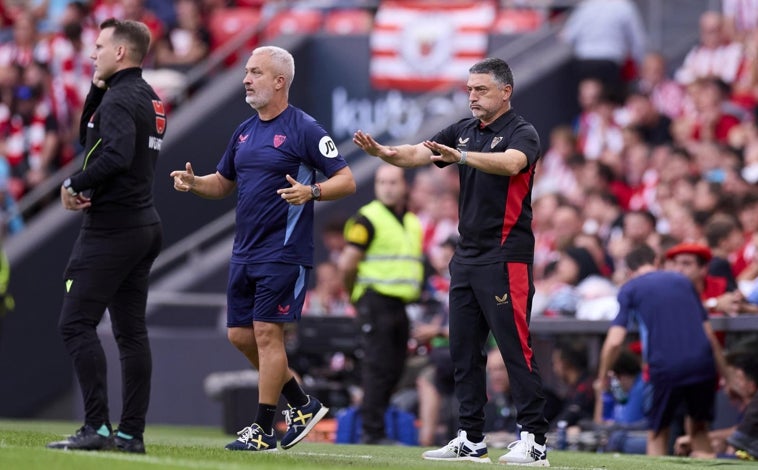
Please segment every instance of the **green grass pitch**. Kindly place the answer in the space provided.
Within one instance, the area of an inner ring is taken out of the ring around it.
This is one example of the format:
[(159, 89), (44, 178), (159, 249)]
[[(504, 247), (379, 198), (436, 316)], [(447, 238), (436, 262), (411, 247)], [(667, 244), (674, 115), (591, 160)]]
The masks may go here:
[[(226, 451), (224, 445), (234, 439), (216, 428), (183, 426), (148, 426), (145, 436), (147, 455), (135, 455), (112, 452), (57, 451), (44, 448), (47, 442), (60, 439), (72, 433), (80, 425), (68, 422), (16, 421), (0, 420), (0, 470), (71, 470), (106, 469), (110, 470), (133, 469), (160, 470), (164, 469), (275, 470), (332, 470), (481, 468), (482, 464), (467, 462), (443, 462), (425, 461), (420, 456), (424, 449), (419, 447), (393, 446), (339, 445), (304, 441), (292, 449), (269, 453), (236, 452)], [(553, 469), (687, 470), (715, 468), (728, 470), (757, 469), (758, 462), (742, 462), (734, 460), (718, 460), (708, 461), (683, 458), (651, 458), (640, 456), (551, 451), (548, 456)], [(490, 455), (494, 463), (506, 450), (490, 448)]]

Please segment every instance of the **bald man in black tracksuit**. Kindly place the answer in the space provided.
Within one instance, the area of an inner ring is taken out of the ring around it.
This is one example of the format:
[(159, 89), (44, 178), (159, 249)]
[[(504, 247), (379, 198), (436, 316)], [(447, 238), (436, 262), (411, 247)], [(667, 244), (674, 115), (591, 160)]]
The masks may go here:
[[(85, 147), (85, 160), (81, 171), (65, 181), (61, 189), (61, 202), (66, 209), (84, 211), (83, 222), (64, 274), (65, 291), (59, 326), (65, 345), (72, 358), (84, 401), (85, 423), (74, 435), (47, 446), (60, 449), (103, 450), (114, 448), (127, 452), (144, 453), (143, 435), (149, 399), (152, 363), (145, 318), (149, 271), (161, 248), (162, 230), (160, 219), (153, 203), (152, 189), (155, 167), (166, 126), (166, 116), (164, 106), (154, 91), (142, 78), (140, 64), (149, 47), (150, 35), (144, 24), (131, 21), (106, 20), (102, 25), (93, 56), (96, 72), (81, 118), (80, 137)], [(118, 431), (114, 431), (110, 424), (107, 394), (106, 359), (95, 329), (107, 308), (120, 354), (123, 386), (122, 414)]]

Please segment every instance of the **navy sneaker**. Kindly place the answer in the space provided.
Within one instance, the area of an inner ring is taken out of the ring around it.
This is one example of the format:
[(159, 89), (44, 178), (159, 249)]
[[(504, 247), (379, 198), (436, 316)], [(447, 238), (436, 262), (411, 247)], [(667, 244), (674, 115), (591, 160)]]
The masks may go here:
[(117, 431), (114, 434), (114, 440), (115, 450), (128, 453), (145, 454), (145, 448), (143, 439), (137, 437), (129, 436), (121, 432)]
[(101, 434), (90, 425), (84, 425), (73, 435), (63, 440), (54, 442), (47, 444), (47, 448), (65, 450), (109, 450), (113, 448), (113, 439), (110, 430), (104, 427), (104, 431), (108, 432), (107, 436)]
[(239, 437), (234, 441), (224, 447), (228, 450), (255, 451), (277, 451), (277, 443), (276, 438), (273, 433), (269, 434), (264, 433), (260, 425), (255, 423), (250, 426), (246, 427), (237, 433)]
[(316, 397), (308, 396), (309, 400), (307, 404), (301, 407), (291, 407), (283, 412), (288, 429), (281, 441), (282, 448), (288, 449), (304, 439), (307, 435), (324, 416), (328, 413), (329, 409), (322, 404)]

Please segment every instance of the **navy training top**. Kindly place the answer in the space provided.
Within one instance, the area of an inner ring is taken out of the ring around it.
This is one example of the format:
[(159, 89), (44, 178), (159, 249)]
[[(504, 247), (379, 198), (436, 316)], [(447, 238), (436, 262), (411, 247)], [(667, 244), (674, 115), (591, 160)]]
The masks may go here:
[(305, 186), (316, 183), (316, 169), (329, 177), (347, 165), (330, 136), (313, 117), (291, 105), (274, 119), (264, 122), (256, 114), (242, 123), (235, 131), (216, 169), (221, 175), (237, 183), (238, 199), (236, 209), (236, 231), (231, 262), (242, 263), (257, 263), (278, 262), (313, 267), (313, 236), (314, 201), (301, 205), (289, 205), (276, 191), (291, 186), (284, 176), (288, 174)]
[(716, 378), (716, 370), (711, 345), (703, 329), (703, 323), (708, 320), (708, 315), (691, 280), (682, 274), (671, 271), (655, 271), (630, 279), (618, 292), (619, 312), (611, 324), (628, 328), (634, 324), (638, 324), (643, 353), (643, 361), (648, 365), (651, 383), (668, 383), (675, 386), (697, 383)]

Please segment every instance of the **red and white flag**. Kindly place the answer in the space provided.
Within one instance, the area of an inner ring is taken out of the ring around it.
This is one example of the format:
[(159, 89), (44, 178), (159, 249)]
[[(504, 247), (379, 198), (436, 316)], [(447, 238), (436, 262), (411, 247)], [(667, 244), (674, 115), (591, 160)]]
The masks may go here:
[(496, 15), (496, 6), (494, 1), (451, 2), (440, 1), (383, 1), (378, 9), (370, 41), (371, 53), (370, 72), (372, 86), (376, 89), (399, 89), (407, 91), (425, 91), (429, 89), (464, 83), (467, 78), (469, 67), (486, 56), (488, 36)]

